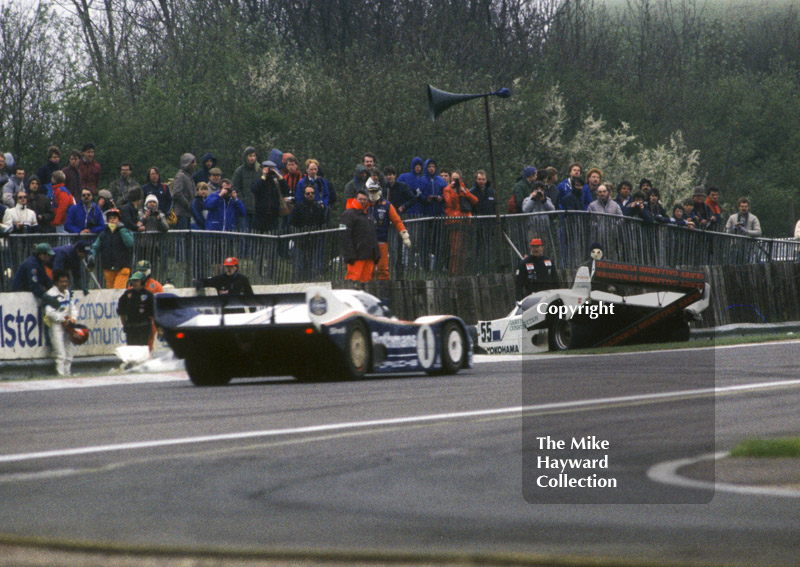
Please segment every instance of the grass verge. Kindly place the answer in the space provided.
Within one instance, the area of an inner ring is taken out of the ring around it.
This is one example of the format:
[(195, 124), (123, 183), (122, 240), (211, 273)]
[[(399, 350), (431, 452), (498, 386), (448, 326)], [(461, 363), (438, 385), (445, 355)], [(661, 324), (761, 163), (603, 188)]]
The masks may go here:
[(796, 458), (800, 457), (800, 437), (788, 437), (786, 438), (764, 439), (754, 439), (746, 440), (736, 445), (729, 455), (731, 457), (739, 457)]

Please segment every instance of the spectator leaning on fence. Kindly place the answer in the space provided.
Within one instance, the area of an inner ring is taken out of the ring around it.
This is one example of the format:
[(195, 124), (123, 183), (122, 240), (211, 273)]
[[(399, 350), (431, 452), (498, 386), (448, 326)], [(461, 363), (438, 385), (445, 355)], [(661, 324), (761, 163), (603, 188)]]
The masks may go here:
[(626, 208), (630, 205), (631, 201), (632, 184), (628, 181), (623, 181), (619, 183), (617, 190), (617, 196), (613, 200), (619, 205), (621, 210), (624, 214)]
[(652, 188), (647, 195), (648, 199), (646, 205), (650, 214), (656, 222), (660, 222), (664, 223), (669, 222), (666, 211), (659, 201), (660, 193), (657, 188)]
[(639, 191), (633, 195), (633, 199), (631, 205), (626, 210), (624, 214), (629, 217), (638, 218), (648, 224), (652, 224), (654, 221), (645, 202), (645, 193)]
[(734, 234), (738, 234), (756, 237), (762, 236), (762, 232), (758, 218), (754, 214), (750, 213), (750, 202), (746, 197), (742, 197), (737, 201), (738, 212), (731, 215), (728, 220), (726, 226), (726, 232)]
[(723, 224), (722, 213), (719, 202), (720, 192), (718, 188), (712, 186), (707, 189), (707, 197), (705, 202), (712, 214), (713, 222), (713, 230), (723, 230)]
[(605, 185), (601, 184), (597, 189), (597, 199), (591, 203), (588, 208), (589, 212), (610, 214), (613, 215), (622, 216), (622, 210), (618, 204), (618, 203), (611, 199), (609, 191)]
[(84, 280), (82, 276), (83, 272), (82, 267), (85, 260), (91, 255), (92, 249), (92, 241), (87, 239), (82, 239), (75, 243), (57, 247), (54, 249), (53, 270), (67, 270), (72, 276), (72, 282), (74, 287), (83, 291), (84, 296), (88, 294), (88, 282)]
[(572, 183), (570, 192), (561, 198), (560, 203), (561, 209), (567, 211), (584, 211), (583, 198), (584, 193), (583, 188), (583, 179), (579, 177), (570, 180)]
[(702, 186), (695, 187), (692, 199), (692, 209), (688, 216), (688, 220), (692, 221), (696, 228), (703, 230), (716, 230), (716, 221), (710, 208), (705, 202), (706, 194)]
[(15, 272), (11, 284), (11, 291), (18, 292), (30, 292), (45, 305), (50, 305), (57, 308), (61, 305), (55, 298), (46, 296), (46, 291), (52, 287), (53, 283), (46, 268), (55, 254), (48, 243), (41, 243), (36, 245), (32, 255), (25, 260)]

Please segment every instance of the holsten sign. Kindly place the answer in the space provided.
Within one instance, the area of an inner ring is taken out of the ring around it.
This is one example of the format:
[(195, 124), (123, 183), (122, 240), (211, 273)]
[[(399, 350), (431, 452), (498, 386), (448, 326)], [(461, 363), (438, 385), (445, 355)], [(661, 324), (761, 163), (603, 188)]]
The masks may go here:
[[(30, 292), (0, 294), (0, 360), (46, 358), (51, 354), (46, 337), (47, 329), (38, 302)], [(116, 312), (117, 304), (122, 290), (99, 290), (90, 292), (86, 297), (81, 292), (75, 293), (78, 322), (87, 326), (91, 332), (88, 342), (76, 349), (76, 356), (113, 354), (116, 348), (125, 344), (125, 337), (120, 320)]]

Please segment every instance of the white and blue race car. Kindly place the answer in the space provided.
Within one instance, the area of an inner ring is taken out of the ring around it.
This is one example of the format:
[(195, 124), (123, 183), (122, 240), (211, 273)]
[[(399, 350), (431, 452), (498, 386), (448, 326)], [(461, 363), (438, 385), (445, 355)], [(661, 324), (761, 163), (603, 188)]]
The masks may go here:
[(226, 385), (232, 378), (291, 375), (300, 380), (357, 379), (367, 374), (425, 372), (431, 374), (453, 374), (472, 365), (472, 344), (466, 325), (459, 317), (445, 315), (421, 317), (412, 322), (399, 320), (380, 299), (361, 291), (311, 288), (304, 293), (269, 294), (252, 296), (179, 297), (162, 294), (156, 296), (156, 323), (177, 357), (184, 359), (190, 379), (196, 386)]

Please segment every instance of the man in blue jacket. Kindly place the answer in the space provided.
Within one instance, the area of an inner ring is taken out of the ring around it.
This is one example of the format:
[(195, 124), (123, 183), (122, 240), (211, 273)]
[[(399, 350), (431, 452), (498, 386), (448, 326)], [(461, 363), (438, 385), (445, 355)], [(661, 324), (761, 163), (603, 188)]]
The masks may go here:
[(423, 216), (431, 217), (444, 215), (444, 197), (443, 192), (448, 183), (442, 177), (437, 174), (437, 165), (435, 159), (428, 159), (425, 164), (425, 185), (422, 191), (422, 201), (423, 199), (422, 212)]
[(100, 234), (104, 229), (106, 225), (102, 211), (92, 199), (92, 195), (88, 190), (84, 189), (81, 194), (81, 202), (69, 207), (64, 227), (66, 232), (76, 234)]
[(417, 198), (417, 202), (407, 208), (405, 212), (411, 217), (421, 215), (422, 211), (422, 204), (420, 199), (422, 195), (422, 191), (426, 184), (425, 175), (423, 171), (423, 160), (419, 157), (414, 157), (411, 166), (411, 171), (400, 175), (397, 179), (398, 182), (406, 184), (409, 188), (411, 193)]
[(246, 216), (246, 209), (242, 201), (238, 198), (237, 191), (231, 189), (231, 182), (226, 179), (222, 181), (221, 188), (218, 192), (211, 193), (205, 200), (205, 207), (208, 212), (208, 216), (206, 219), (206, 230), (213, 231), (227, 231), (231, 232), (236, 231), (237, 223), (237, 219), (241, 218)]

